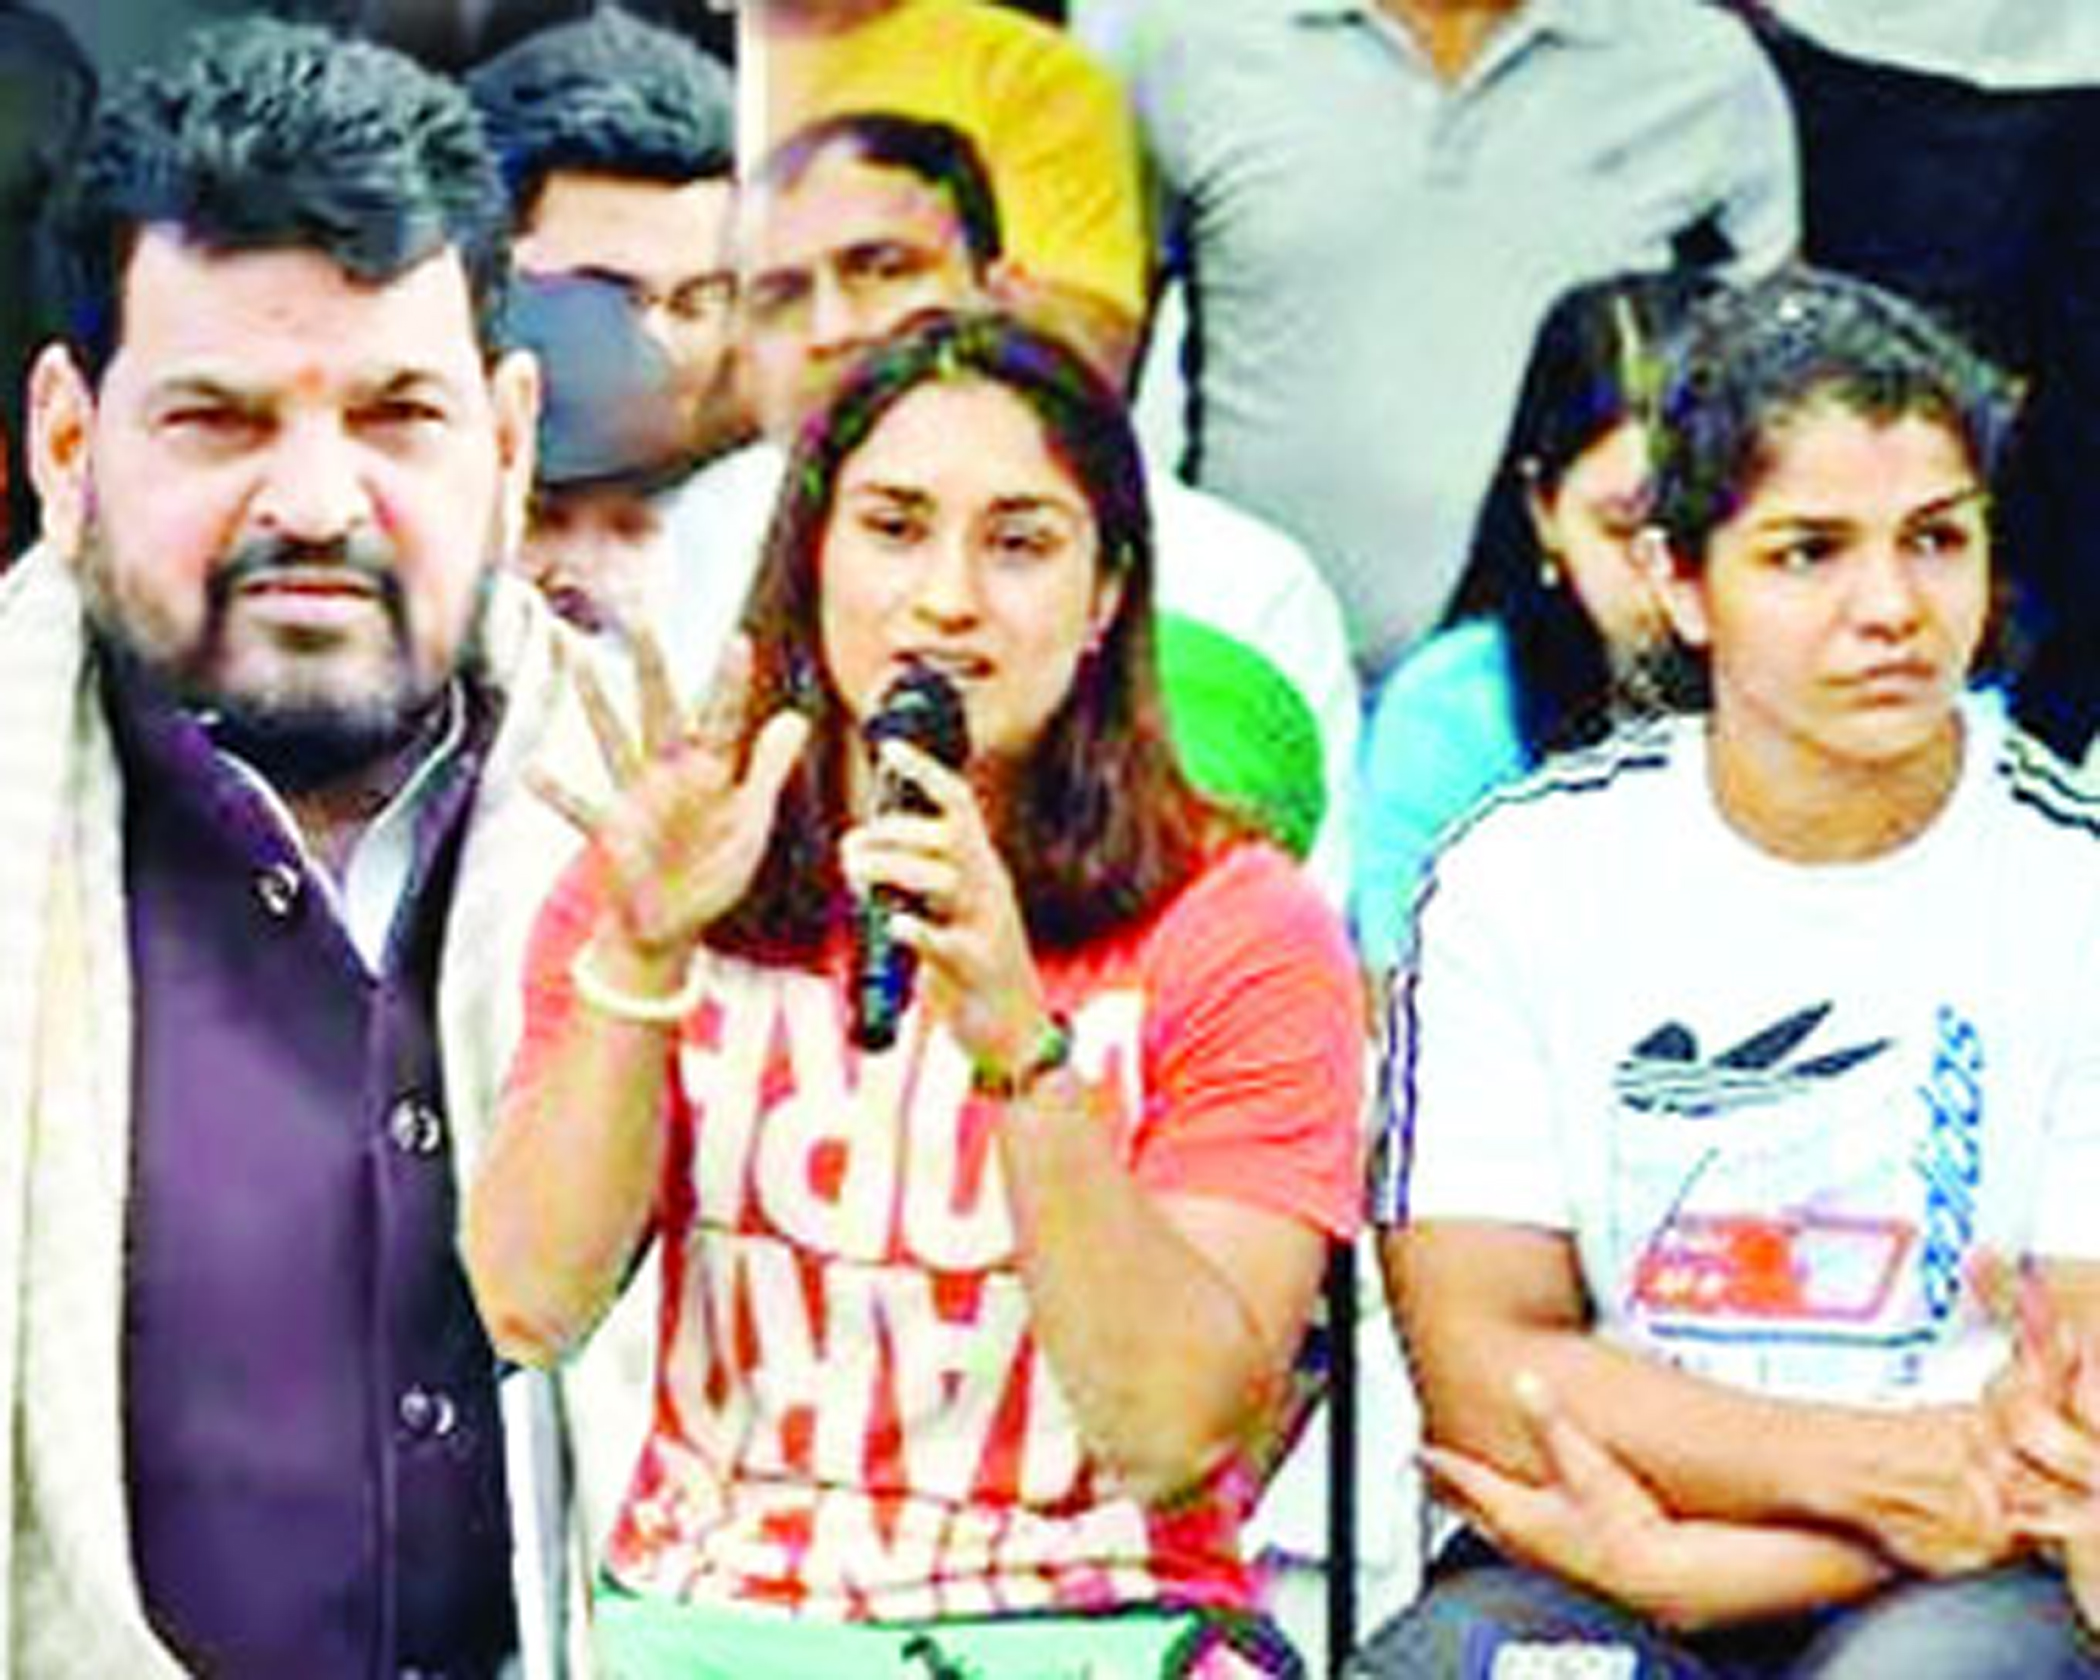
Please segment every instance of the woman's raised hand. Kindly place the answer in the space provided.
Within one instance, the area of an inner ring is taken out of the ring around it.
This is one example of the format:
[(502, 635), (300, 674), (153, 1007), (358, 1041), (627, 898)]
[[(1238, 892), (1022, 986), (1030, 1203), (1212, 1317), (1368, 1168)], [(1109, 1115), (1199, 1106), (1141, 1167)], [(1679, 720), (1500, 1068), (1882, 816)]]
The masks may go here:
[(916, 903), (892, 914), (893, 933), (925, 959), (921, 978), (931, 1007), (974, 1060), (1004, 1067), (1017, 1066), (1039, 1042), (1047, 1009), (1012, 880), (988, 830), (968, 778), (901, 738), (881, 743), (882, 765), (914, 785), (934, 808), (930, 813), (886, 811), (869, 818), (845, 836), (841, 850), (842, 871), (854, 892), (864, 894), (879, 885), (897, 888)]
[(603, 856), (617, 930), (638, 956), (685, 958), (707, 928), (747, 891), (767, 845), (780, 792), (809, 736), (809, 719), (791, 710), (778, 711), (759, 730), (746, 759), (741, 749), (751, 703), (753, 661), (748, 637), (736, 635), (725, 650), (707, 698), (692, 712), (677, 697), (660, 645), (646, 629), (632, 637), (640, 736), (627, 730), (588, 661), (570, 656), (565, 663), (593, 732), (613, 794), (601, 804), (537, 770), (530, 777), (534, 790), (581, 831)]

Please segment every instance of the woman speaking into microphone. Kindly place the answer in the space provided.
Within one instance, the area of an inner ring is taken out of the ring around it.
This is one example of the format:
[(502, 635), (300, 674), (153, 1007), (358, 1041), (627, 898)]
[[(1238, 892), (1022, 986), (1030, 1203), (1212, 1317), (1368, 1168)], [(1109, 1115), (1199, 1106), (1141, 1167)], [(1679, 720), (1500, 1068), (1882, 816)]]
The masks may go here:
[[(469, 1269), (499, 1351), (544, 1366), (577, 1349), (653, 1240), (662, 1292), (653, 1420), (605, 1558), (597, 1638), (615, 1673), (709, 1675), (1291, 1673), (1291, 1655), (1261, 1631), (1239, 1537), (1278, 1425), (1330, 1241), (1352, 1234), (1359, 1204), (1360, 1001), (1343, 932), (1285, 857), (1189, 788), (1168, 744), (1154, 663), (1150, 536), (1135, 445), (1119, 400), (1062, 346), (1000, 317), (938, 317), (875, 353), (796, 444), (739, 644), (698, 716), (687, 716), (645, 654), (638, 737), (594, 704), (612, 794), (546, 790), (592, 837), (535, 932), (525, 1040), (465, 1219)], [(856, 907), (877, 898), (917, 977), (888, 1047), (864, 1048), (855, 1035)], [(968, 759), (954, 768), (901, 732), (867, 729), (906, 675), (934, 672), (960, 697)]]

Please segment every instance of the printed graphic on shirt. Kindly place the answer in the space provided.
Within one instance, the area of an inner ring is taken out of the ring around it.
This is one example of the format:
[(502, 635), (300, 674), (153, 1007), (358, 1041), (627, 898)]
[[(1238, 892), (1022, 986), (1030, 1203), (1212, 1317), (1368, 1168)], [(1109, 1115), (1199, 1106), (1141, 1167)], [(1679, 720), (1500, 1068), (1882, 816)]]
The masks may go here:
[[(745, 974), (721, 988), (680, 1053), (681, 1088), (695, 1118), (685, 1208), (666, 1239), (666, 1277), (677, 1325), (658, 1397), (659, 1419), (614, 1544), (614, 1566), (629, 1585), (700, 1600), (742, 1597), (833, 1615), (911, 1617), (1140, 1600), (1154, 1595), (1161, 1534), (1085, 1455), (1070, 1410), (1033, 1331), (993, 1135), (1002, 1111), (970, 1095), (967, 1062), (949, 1038), (928, 1036), (914, 1011), (894, 1052), (855, 1059), (845, 1045), (838, 988), (818, 977)], [(1140, 996), (1099, 991), (1074, 1012), (1075, 1064), (1112, 1125), (1139, 1113)], [(1178, 1541), (1224, 1557), (1237, 1515), (1205, 1499)]]
[(1830, 1000), (1791, 1010), (1706, 1053), (1692, 1027), (1674, 1021), (1643, 1036), (1615, 1067), (1612, 1234), (1625, 1314), (1635, 1333), (1683, 1365), (1758, 1388), (1854, 1394), (1899, 1390), (1915, 1378), (1917, 1350), (1945, 1334), (1960, 1303), (1963, 1270), (1975, 1230), (1985, 1096), (1983, 1043), (1974, 1025), (1943, 1004), (1913, 1031), (1847, 1030)]
[(1618, 1066), (1615, 1082), (1620, 1101), (1637, 1110), (1701, 1119), (1747, 1107), (1784, 1100), (1820, 1081), (1834, 1078), (1887, 1049), (1888, 1040), (1880, 1039), (1797, 1060), (1789, 1059), (1830, 1015), (1832, 1005), (1827, 1001), (1794, 1012), (1711, 1057), (1701, 1059), (1696, 1035), (1681, 1023), (1670, 1022), (1641, 1040)]

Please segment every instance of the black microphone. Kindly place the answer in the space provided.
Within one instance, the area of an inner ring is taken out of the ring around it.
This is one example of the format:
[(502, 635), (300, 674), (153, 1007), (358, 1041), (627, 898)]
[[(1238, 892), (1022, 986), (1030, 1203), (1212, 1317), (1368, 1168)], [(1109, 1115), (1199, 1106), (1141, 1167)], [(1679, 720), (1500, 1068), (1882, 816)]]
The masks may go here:
[[(904, 740), (950, 768), (961, 770), (969, 755), (967, 723), (961, 696), (952, 681), (930, 665), (913, 662), (892, 682), (862, 730), (871, 756), (877, 757), (875, 810), (930, 814), (937, 808), (909, 777), (881, 768), (878, 758), (883, 740)], [(918, 909), (914, 895), (881, 885), (855, 901), (853, 911), (852, 1035), (854, 1044), (864, 1050), (883, 1051), (895, 1042), (899, 1021), (909, 1005), (916, 972), (916, 953), (896, 939), (890, 918), (899, 909)]]

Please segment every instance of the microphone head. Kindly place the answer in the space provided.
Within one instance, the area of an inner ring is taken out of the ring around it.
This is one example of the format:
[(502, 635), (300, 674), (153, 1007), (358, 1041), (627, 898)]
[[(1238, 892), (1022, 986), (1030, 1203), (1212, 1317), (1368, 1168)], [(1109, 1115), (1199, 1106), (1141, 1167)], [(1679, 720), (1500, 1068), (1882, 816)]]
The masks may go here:
[[(877, 1052), (891, 1047), (915, 986), (916, 952), (896, 939), (889, 923), (893, 911), (916, 903), (895, 888), (879, 887), (853, 905), (854, 960), (852, 990), (854, 1043)], [(962, 769), (970, 753), (963, 700), (954, 682), (937, 668), (912, 660), (886, 689), (874, 715), (867, 719), (862, 730), (871, 754), (887, 739), (903, 739), (952, 769)], [(936, 808), (908, 777), (889, 773), (877, 779), (876, 808), (929, 814)]]
[(967, 761), (970, 752), (966, 714), (962, 698), (954, 682), (936, 667), (912, 660), (885, 691), (875, 714), (867, 720), (862, 730), (871, 752), (885, 739), (903, 739), (951, 769), (960, 769)]

